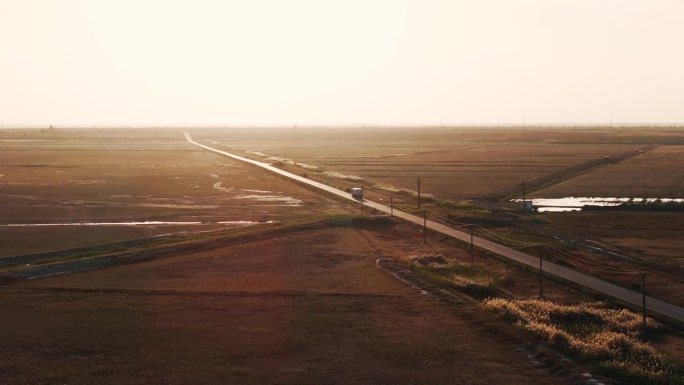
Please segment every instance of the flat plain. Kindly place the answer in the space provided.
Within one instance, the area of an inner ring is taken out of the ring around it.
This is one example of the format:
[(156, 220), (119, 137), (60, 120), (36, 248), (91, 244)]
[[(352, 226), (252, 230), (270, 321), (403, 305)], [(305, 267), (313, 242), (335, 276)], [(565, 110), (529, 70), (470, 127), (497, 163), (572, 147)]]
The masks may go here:
[[(276, 221), (326, 213), (347, 212), (341, 204), (266, 173), (253, 173), (244, 164), (228, 161), (188, 144), (178, 130), (102, 130), (98, 131), (73, 129), (54, 132), (35, 130), (4, 131), (0, 137), (0, 240), (3, 245), (0, 256), (12, 255), (152, 236), (183, 231), (197, 231), (244, 225), (239, 222)], [(97, 223), (125, 223), (129, 222), (163, 222), (155, 225), (97, 225)], [(67, 224), (91, 222), (88, 226), (71, 226)]]
[[(311, 384), (402, 383), (439, 384), (453, 381), (477, 384), (505, 383), (518, 384), (562, 384), (565, 379), (537, 367), (516, 341), (516, 332), (479, 308), (478, 303), (465, 301), (457, 308), (447, 306), (396, 279), (392, 274), (375, 266), (379, 249), (385, 256), (445, 251), (446, 247), (413, 245), (420, 238), (413, 228), (388, 224), (366, 228), (339, 226), (269, 232), (254, 240), (226, 239), (224, 246), (203, 252), (178, 255), (144, 263), (14, 284), (0, 292), (0, 305), (9, 310), (1, 320), (0, 350), (3, 356), (0, 371), (8, 383), (128, 383), (179, 384), (190, 383)], [(394, 233), (387, 235), (388, 225)]]
[[(520, 215), (519, 204), (509, 202), (509, 198), (522, 198), (522, 182), (526, 183), (528, 196), (549, 198), (575, 196), (597, 197), (684, 198), (684, 176), (681, 165), (684, 154), (684, 131), (676, 128), (628, 127), (526, 128), (353, 128), (290, 129), (254, 130), (203, 130), (196, 133), (198, 137), (255, 159), (278, 163), (280, 167), (343, 188), (362, 185), (370, 199), (387, 202), (391, 199), (403, 210), (418, 210), (415, 195), (420, 177), (422, 195), (432, 197), (421, 206), (440, 218), (453, 218), (455, 223), (476, 223), (491, 227), (513, 237), (553, 243), (555, 239), (536, 236), (543, 233), (569, 240), (591, 240), (604, 250), (635, 258), (620, 258), (606, 252), (579, 250), (583, 257), (599, 263), (634, 270), (652, 270), (670, 275), (668, 279), (653, 279), (652, 290), (663, 298), (681, 304), (679, 292), (684, 275), (684, 259), (680, 256), (684, 235), (680, 212), (644, 211), (609, 211)], [(635, 288), (633, 278), (606, 276), (609, 280)]]
[[(196, 137), (238, 150), (249, 151), (248, 155), (256, 159), (275, 161), (284, 159), (296, 162), (300, 167), (294, 166), (310, 175), (323, 174), (327, 171), (351, 178), (357, 177), (368, 181), (368, 187), (375, 185), (389, 185), (415, 191), (420, 177), (422, 192), (442, 199), (459, 200), (496, 195), (502, 190), (508, 190), (525, 182), (544, 177), (587, 162), (639, 149), (652, 139), (650, 133), (640, 141), (619, 131), (611, 134), (603, 129), (573, 129), (411, 128), (355, 128), (342, 128), (247, 130), (205, 130), (196, 132)], [(641, 131), (627, 130), (632, 135), (638, 136)]]
[(678, 145), (669, 145), (659, 147), (617, 164), (604, 166), (553, 185), (548, 188), (539, 191), (535, 194), (546, 197), (577, 196), (600, 197), (609, 197), (616, 196), (650, 198), (684, 198), (684, 146)]
[[(465, 246), (429, 233), (425, 245), (420, 229), (388, 218), (362, 217), (358, 206), (337, 200), (251, 166), (204, 151), (184, 141), (182, 129), (6, 130), (0, 133), (0, 262), (44, 251), (39, 262), (1, 267), (2, 273), (60, 262), (49, 258), (113, 259), (109, 267), (31, 280), (5, 280), (0, 305), (8, 310), (0, 321), (1, 378), (8, 383), (379, 383), (588, 383), (591, 365), (547, 354), (542, 341), (509, 325), (481, 306), (477, 298), (431, 282), (407, 286), (407, 257), (444, 255), (467, 264), (471, 256)], [(593, 261), (623, 268), (646, 268), (664, 276), (648, 286), (650, 294), (680, 304), (682, 217), (679, 212), (609, 211), (566, 213), (525, 213), (507, 199), (528, 180), (531, 196), (601, 193), (612, 196), (644, 193), (624, 186), (641, 181), (654, 196), (669, 196), (680, 189), (679, 162), (684, 134), (677, 129), (606, 128), (355, 128), (293, 128), (187, 129), (197, 141), (274, 165), (341, 188), (363, 185), (369, 198), (415, 208), (416, 179), (420, 176), (422, 192), (433, 197), (422, 208), (459, 221), (474, 221), (492, 231), (520, 240), (547, 241)], [(537, 296), (537, 274), (481, 253), (473, 258), (483, 270), (502, 273), (496, 294), (520, 299)], [(668, 327), (646, 336), (654, 348), (681, 362), (684, 355), (684, 340)], [(591, 294), (557, 281), (546, 281), (545, 299), (571, 304), (594, 300)], [(635, 262), (561, 243), (563, 239), (592, 240), (613, 251), (641, 257)], [(639, 290), (631, 278), (617, 278), (619, 284)], [(388, 269), (381, 260), (395, 261), (401, 269)], [(635, 182), (617, 183), (630, 176)]]

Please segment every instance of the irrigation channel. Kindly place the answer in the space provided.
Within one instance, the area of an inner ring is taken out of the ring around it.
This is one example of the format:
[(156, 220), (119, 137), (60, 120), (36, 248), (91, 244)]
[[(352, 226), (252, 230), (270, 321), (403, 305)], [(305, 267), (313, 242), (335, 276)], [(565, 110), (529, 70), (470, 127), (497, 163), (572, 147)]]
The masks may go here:
[[(632, 305), (636, 308), (642, 308), (645, 298), (645, 307), (647, 311), (684, 323), (684, 308), (669, 303), (649, 296), (643, 297), (643, 293), (633, 291), (577, 271), (548, 261), (541, 263), (541, 258), (508, 247), (448, 226), (395, 208), (363, 199), (363, 205), (384, 213), (389, 214), (434, 231), (459, 240), (479, 248), (536, 269), (540, 269), (541, 273), (551, 275), (583, 286), (605, 295), (625, 302)], [(189, 133), (184, 133), (186, 140), (194, 145), (217, 154), (254, 165), (304, 184), (318, 188), (343, 199), (359, 203), (351, 194), (330, 186), (275, 167), (267, 163), (257, 161), (214, 148), (194, 141)]]

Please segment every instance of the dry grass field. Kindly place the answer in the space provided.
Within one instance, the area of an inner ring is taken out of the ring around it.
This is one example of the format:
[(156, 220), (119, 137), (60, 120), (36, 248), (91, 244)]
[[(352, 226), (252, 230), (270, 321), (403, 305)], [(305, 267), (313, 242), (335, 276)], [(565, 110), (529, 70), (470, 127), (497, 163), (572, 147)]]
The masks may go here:
[[(352, 217), (337, 217), (303, 227), (283, 224), (225, 236), (222, 242), (202, 251), (173, 253), (145, 262), (22, 282), (2, 287), (0, 303), (6, 311), (0, 322), (1, 373), (7, 384), (103, 382), (117, 384), (250, 383), (259, 384), (378, 383), (439, 384), (443, 383), (582, 384), (601, 379), (582, 374), (593, 371), (593, 365), (573, 362), (536, 345), (542, 342), (483, 308), (478, 300), (455, 292), (443, 301), (444, 292), (433, 284), (414, 288), (393, 275), (400, 274), (407, 280), (404, 270), (379, 269), (378, 256), (398, 262), (410, 255), (443, 255), (463, 267), (469, 258), (467, 251), (442, 238), (431, 236), (426, 246), (415, 227), (386, 219), (364, 220)], [(478, 254), (475, 260), (481, 274), (494, 270), (499, 278), (488, 294), (530, 298), (537, 292), (537, 276)], [(681, 359), (684, 354), (684, 341), (675, 334), (655, 330), (649, 334), (648, 346), (666, 357)], [(558, 303), (580, 303), (589, 299), (578, 292), (548, 280), (545, 285), (546, 298)]]
[(339, 226), (314, 228), (305, 231), (268, 233), (250, 241), (227, 238), (223, 246), (203, 252), (175, 255), (148, 262), (14, 284), (1, 290), (0, 303), (5, 311), (0, 323), (1, 373), (5, 383), (20, 384), (46, 383), (177, 384), (195, 383), (304, 384), (385, 384), (389, 383), (422, 384), (465, 383), (556, 384), (567, 383), (568, 373), (559, 376), (533, 362), (516, 341), (516, 332), (484, 310), (475, 302), (466, 301), (456, 308), (439, 303), (375, 266), (379, 253), (387, 256), (444, 251), (449, 245), (422, 246), (414, 227), (382, 223), (365, 228)]
[[(3, 245), (0, 256), (49, 250), (184, 231), (199, 231), (234, 225), (218, 222), (251, 221), (274, 221), (326, 213), (346, 212), (346, 208), (337, 202), (266, 173), (253, 173), (250, 167), (203, 151), (187, 143), (178, 130), (79, 130), (71, 129), (54, 133), (37, 130), (7, 130), (0, 135), (0, 241)], [(87, 226), (11, 227), (7, 225), (49, 224), (83, 222), (145, 222), (202, 222), (202, 224), (168, 224), (129, 226)]]
[[(579, 129), (447, 128), (356, 128), (203, 130), (195, 132), (196, 138), (203, 139), (214, 145), (222, 145), (235, 151), (242, 151), (252, 158), (274, 162), (285, 160), (285, 165), (316, 178), (327, 178), (326, 171), (336, 173), (341, 177), (360, 177), (370, 188), (374, 185), (388, 185), (411, 190), (416, 190), (416, 179), (421, 177), (422, 191), (441, 199), (459, 200), (492, 195), (515, 188), (524, 181), (531, 181), (576, 166), (635, 150), (654, 142), (673, 143), (684, 139), (678, 131), (661, 130), (656, 132), (640, 129)], [(300, 167), (290, 165), (288, 161), (296, 162)]]
[[(481, 306), (485, 296), (525, 300), (538, 294), (538, 276), (517, 266), (479, 254), (473, 267), (463, 246), (430, 233), (426, 246), (417, 228), (388, 219), (359, 219), (357, 208), (251, 166), (209, 153), (185, 142), (181, 130), (43, 130), (7, 130), (0, 133), (0, 259), (22, 254), (68, 249), (42, 258), (84, 258), (70, 274), (26, 281), (5, 280), (0, 305), (8, 310), (0, 320), (1, 382), (12, 383), (337, 383), (437, 383), (586, 384), (598, 379), (581, 375), (598, 368), (578, 349), (568, 349), (578, 362), (540, 352), (565, 329), (517, 328)], [(426, 206), (439, 213), (481, 220), (482, 226), (520, 240), (541, 239), (539, 233), (546, 230), (607, 245), (614, 250), (644, 258), (636, 263), (579, 250), (571, 251), (619, 267), (653, 267), (664, 278), (649, 282), (649, 294), (680, 304), (682, 214), (664, 212), (521, 213), (505, 201), (493, 200), (528, 179), (553, 181), (532, 194), (556, 194), (608, 186), (620, 190), (622, 177), (644, 182), (654, 194), (670, 194), (681, 187), (679, 130), (398, 128), (248, 129), (189, 129), (195, 140), (281, 167), (342, 188), (364, 184), (371, 199), (409, 200), (412, 191), (391, 193), (391, 189), (415, 190), (415, 178), (421, 177), (423, 191), (439, 200)], [(678, 332), (654, 326), (634, 347), (682, 363), (684, 343)], [(545, 299), (581, 309), (594, 297), (549, 279), (544, 286)], [(638, 291), (632, 278), (608, 278)], [(99, 259), (109, 261), (96, 270), (78, 272)], [(32, 224), (108, 223), (104, 225), (32, 226)], [(605, 162), (605, 158), (627, 153), (635, 154), (615, 162)], [(678, 369), (655, 378), (668, 383)], [(490, 197), (488, 201), (461, 202), (476, 197)], [(120, 225), (115, 223), (156, 221), (156, 223)], [(609, 354), (620, 350), (609, 341)], [(660, 146), (637, 151), (655, 141)]]
[[(345, 129), (289, 129), (218, 131), (206, 130), (197, 132), (197, 137), (256, 159), (277, 163), (281, 167), (344, 188), (363, 184), (370, 199), (387, 201), (392, 196), (395, 202), (403, 202), (402, 208), (415, 210), (415, 200), (409, 196), (416, 188), (416, 179), (420, 176), (422, 193), (453, 202), (445, 208), (427, 204), (428, 210), (455, 217), (461, 222), (502, 218), (511, 219), (512, 212), (498, 210), (506, 205), (505, 199), (496, 204), (482, 202), (467, 206), (463, 201), (475, 197), (496, 197), (502, 199), (511, 193), (521, 194), (521, 181), (542, 181), (541, 188), (528, 190), (530, 197), (590, 196), (682, 197), (684, 175), (681, 166), (684, 154), (684, 132), (678, 129), (628, 128), (533, 128), (529, 129), (497, 128), (356, 128)], [(679, 213), (646, 212), (601, 212), (587, 213), (548, 213), (523, 217), (518, 213), (513, 221), (492, 223), (511, 227), (526, 220), (542, 223), (532, 227), (532, 233), (549, 226), (570, 238), (589, 239), (624, 254), (635, 253), (650, 263), (645, 266), (681, 276), (682, 261), (680, 253), (684, 238)], [(677, 303), (680, 278), (665, 281), (655, 292)], [(625, 260), (592, 255), (604, 263), (621, 265)], [(630, 152), (626, 159), (609, 157)], [(355, 181), (350, 176), (364, 178)], [(410, 190), (402, 195), (401, 189)], [(639, 269), (644, 265), (630, 266)]]
[(615, 197), (676, 198), (684, 198), (684, 146), (678, 145), (662, 146), (614, 165), (607, 165), (567, 180), (563, 181), (548, 188), (535, 192), (535, 195), (545, 197), (582, 196)]

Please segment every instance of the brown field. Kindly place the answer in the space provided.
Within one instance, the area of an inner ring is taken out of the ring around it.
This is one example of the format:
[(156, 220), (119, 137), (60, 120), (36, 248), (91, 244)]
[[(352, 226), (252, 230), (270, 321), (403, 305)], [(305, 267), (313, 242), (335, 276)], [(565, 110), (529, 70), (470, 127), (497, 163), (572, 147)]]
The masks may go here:
[[(591, 245), (624, 256), (620, 257), (604, 252), (590, 252), (586, 250), (577, 253), (584, 259), (598, 262), (607, 266), (618, 268), (649, 272), (647, 280), (647, 287), (649, 294), (684, 307), (684, 299), (681, 294), (684, 278), (684, 259), (681, 252), (684, 245), (684, 215), (680, 212), (574, 212), (572, 213), (549, 213), (544, 215), (544, 219), (548, 222), (547, 229), (551, 228), (564, 234), (571, 234), (576, 239), (592, 240)], [(639, 276), (604, 275), (602, 278), (636, 290), (640, 290)]]
[(662, 146), (614, 165), (608, 165), (600, 167), (586, 173), (564, 181), (542, 190), (535, 192), (536, 196), (551, 198), (564, 196), (631, 197), (680, 198), (684, 197), (684, 146), (675, 145), (671, 146)]
[[(172, 232), (205, 230), (228, 226), (216, 223), (223, 221), (274, 221), (348, 211), (345, 207), (334, 201), (267, 173), (252, 173), (250, 168), (238, 162), (232, 162), (189, 145), (178, 131), (65, 130), (54, 134), (48, 132), (9, 130), (0, 135), (0, 239), (3, 246), (0, 256), (73, 247), (80, 245), (151, 236)], [(125, 222), (129, 221), (206, 222), (202, 225), (184, 226), (173, 225), (119, 226), (2, 227), (8, 224), (91, 222)]]
[[(74, 255), (95, 259), (129, 246), (102, 246), (109, 242), (147, 238), (128, 253), (148, 257), (115, 263), (108, 268), (3, 285), (0, 302), (6, 313), (0, 320), (1, 333), (0, 383), (446, 383), (585, 383), (580, 374), (592, 369), (563, 359), (530, 358), (530, 347), (543, 343), (500, 320), (462, 292), (453, 292), (446, 302), (432, 282), (420, 291), (404, 283), (375, 261), (382, 256), (399, 264), (412, 256), (442, 254), (461, 260), (452, 266), (469, 265), (463, 246), (433, 235), (425, 246), (417, 228), (387, 220), (359, 221), (357, 208), (252, 167), (186, 144), (181, 130), (67, 130), (54, 133), (40, 130), (5, 130), (0, 136), (0, 257), (88, 246)], [(681, 132), (674, 130), (616, 129), (395, 129), (191, 129), (194, 139), (344, 188), (364, 184), (371, 199), (411, 200), (410, 194), (392, 193), (375, 186), (385, 185), (414, 190), (416, 177), (421, 177), (423, 192), (458, 204), (428, 203), (427, 208), (441, 214), (482, 221), (483, 225), (514, 237), (539, 237), (541, 231), (595, 241), (628, 256), (640, 255), (637, 262), (573, 251), (612, 265), (654, 269), (664, 278), (648, 284), (649, 294), (680, 304), (683, 233), (682, 214), (659, 212), (599, 212), (523, 214), (504, 201), (491, 200), (527, 180), (539, 180), (579, 166), (562, 182), (547, 185), (538, 192), (588, 191), (627, 178), (645, 183), (655, 196), (681, 191)], [(479, 270), (500, 272), (495, 294), (521, 299), (537, 295), (537, 275), (499, 260), (477, 255)], [(203, 222), (199, 225), (10, 227), (6, 224), (130, 221)], [(683, 339), (666, 329), (647, 336), (652, 345), (682, 362)], [(545, 297), (562, 304), (591, 300), (586, 293), (546, 280)], [(662, 145), (613, 165), (592, 162), (639, 149), (653, 141)], [(220, 221), (276, 221), (273, 225), (242, 227)], [(460, 201), (489, 196), (490, 200), (464, 209)], [(165, 242), (149, 239), (162, 234), (179, 234)], [(616, 278), (619, 284), (639, 290), (629, 279)], [(363, 180), (339, 179), (340, 175), (360, 176)]]
[[(155, 260), (56, 277), (14, 283), (0, 292), (0, 303), (6, 311), (0, 321), (0, 347), (3, 353), (0, 369), (6, 384), (105, 382), (115, 384), (253, 383), (334, 384), (373, 383), (473, 383), (549, 384), (586, 383), (582, 373), (592, 370), (538, 347), (534, 338), (508, 325), (471, 298), (454, 292), (446, 304), (420, 290), (436, 290), (432, 284), (422, 289), (412, 288), (375, 264), (378, 256), (398, 261), (408, 255), (444, 255), (464, 262), (470, 260), (466, 251), (439, 237), (430, 236), (427, 246), (415, 227), (387, 220), (352, 222), (336, 220), (292, 231), (289, 225), (250, 231), (250, 237), (228, 235), (221, 244), (205, 251), (171, 254)], [(537, 276), (479, 255), (475, 262), (499, 270), (508, 278), (500, 289), (514, 297), (529, 298), (537, 292)], [(659, 351), (679, 360), (684, 353), (684, 341), (675, 334), (655, 332), (650, 341)], [(590, 298), (551, 281), (545, 282), (545, 298), (561, 303), (576, 303)]]
[[(684, 145), (684, 132), (680, 129), (625, 128), (527, 129), (409, 128), (385, 129), (307, 129), (293, 133), (287, 129), (227, 131), (198, 131), (196, 136), (236, 151), (251, 151), (248, 156), (263, 161), (265, 154), (319, 167), (313, 170), (282, 162), (282, 167), (340, 187), (349, 187), (363, 183), (370, 199), (387, 201), (391, 195), (405, 209), (415, 209), (415, 200), (408, 196), (379, 189), (375, 185), (390, 185), (411, 190), (416, 190), (416, 178), (421, 177), (421, 191), (439, 199), (457, 202), (455, 206), (446, 208), (428, 204), (423, 206), (444, 216), (448, 214), (461, 222), (481, 221), (485, 225), (490, 218), (495, 226), (501, 226), (500, 218), (506, 218), (506, 232), (530, 221), (542, 225), (526, 226), (527, 231), (534, 233), (547, 228), (560, 231), (564, 238), (588, 239), (605, 245), (607, 249), (629, 255), (638, 254), (641, 263), (634, 264), (608, 255), (583, 255), (607, 264), (637, 269), (645, 268), (672, 274), (673, 278), (659, 281), (654, 294), (680, 304), (679, 290), (684, 272), (681, 252), (684, 236), (679, 213), (646, 212), (550, 213), (524, 216), (510, 211), (515, 205), (481, 203), (469, 208), (460, 202), (473, 197), (502, 196), (520, 189), (520, 182), (546, 181), (541, 189), (528, 191), (531, 197), (593, 196), (680, 197), (684, 188)], [(362, 177), (363, 181), (340, 180), (323, 174), (324, 170)], [(635, 156), (616, 161), (603, 159), (632, 150)], [(628, 279), (610, 277), (613, 281), (632, 286)], [(562, 171), (577, 168), (566, 176)], [(558, 178), (544, 179), (561, 172)], [(644, 147), (651, 143), (658, 147)], [(642, 154), (634, 150), (646, 149)]]
[(267, 159), (264, 155), (289, 159), (295, 162), (319, 167), (318, 170), (290, 166), (294, 170), (316, 178), (327, 179), (323, 172), (330, 171), (363, 178), (368, 187), (378, 184), (416, 190), (416, 178), (421, 178), (422, 191), (441, 199), (460, 200), (491, 195), (518, 186), (524, 181), (529, 181), (595, 160), (637, 149), (657, 139), (667, 142), (683, 139), (679, 132), (663, 130), (656, 133), (647, 130), (625, 129), (609, 131), (602, 129), (537, 129), (399, 128), (362, 128), (283, 129), (202, 130), (195, 133), (197, 138), (228, 147), (235, 151), (251, 151), (248, 156), (261, 160)]
[[(3, 354), (0, 369), (6, 383), (152, 383), (179, 384), (190, 383), (311, 384), (400, 383), (441, 384), (447, 382), (468, 383), (555, 384), (566, 383), (568, 372), (557, 376), (535, 364), (521, 349), (514, 331), (480, 308), (476, 302), (465, 301), (457, 307), (444, 305), (412, 288), (374, 264), (379, 253), (388, 256), (451, 250), (453, 254), (466, 254), (448, 245), (422, 246), (415, 228), (396, 225), (388, 236), (386, 223), (379, 228), (322, 228), (294, 233), (280, 232), (251, 241), (227, 240), (225, 246), (208, 251), (174, 256), (143, 263), (14, 284), (0, 292), (0, 303), (5, 311), (0, 321), (0, 344)], [(585, 369), (570, 367), (576, 374)]]

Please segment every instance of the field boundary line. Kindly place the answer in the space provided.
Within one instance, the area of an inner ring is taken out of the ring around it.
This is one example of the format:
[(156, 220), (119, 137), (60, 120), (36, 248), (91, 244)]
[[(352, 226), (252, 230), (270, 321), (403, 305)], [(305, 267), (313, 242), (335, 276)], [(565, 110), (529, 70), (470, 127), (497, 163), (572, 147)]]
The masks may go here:
[[(613, 165), (628, 159), (641, 155), (658, 147), (658, 144), (649, 144), (635, 149), (630, 150), (600, 158), (595, 158), (582, 163), (569, 166), (550, 174), (540, 176), (526, 182), (527, 193), (529, 194), (590, 172), (600, 167), (604, 166)], [(483, 194), (483, 196), (490, 199), (499, 200), (510, 199), (520, 195), (520, 188), (518, 184), (514, 186), (506, 187)]]

